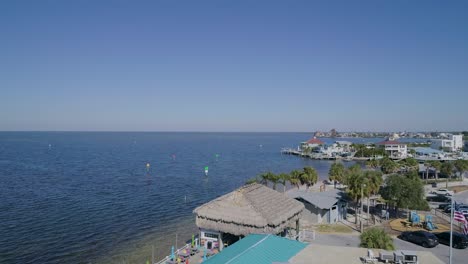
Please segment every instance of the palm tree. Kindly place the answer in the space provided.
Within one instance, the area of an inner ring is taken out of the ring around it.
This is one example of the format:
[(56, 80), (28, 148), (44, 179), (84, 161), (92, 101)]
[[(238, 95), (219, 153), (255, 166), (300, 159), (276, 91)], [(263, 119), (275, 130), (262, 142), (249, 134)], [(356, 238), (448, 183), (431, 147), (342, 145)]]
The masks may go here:
[(358, 174), (361, 173), (362, 170), (360, 165), (359, 164), (355, 164), (345, 169), (344, 176), (344, 182), (347, 186), (348, 184), (348, 182), (350, 175), (354, 174)]
[(427, 184), (429, 170), (431, 166), (431, 162), (430, 161), (426, 161), (425, 160), (424, 165), (426, 169), (425, 177), (426, 181)]
[(306, 185), (308, 189), (316, 183), (317, 183), (318, 179), (318, 174), (316, 170), (314, 168), (310, 167), (304, 167), (301, 175), (300, 178), (301, 183)]
[(290, 172), (290, 175), (289, 180), (290, 184), (296, 186), (299, 190), (300, 182), (300, 175), (302, 174), (301, 171), (297, 170), (294, 170)]
[(264, 173), (263, 173), (259, 175), (260, 179), (260, 183), (264, 184), (264, 185), (268, 186), (268, 182), (272, 181), (272, 178), (274, 174), (271, 172), (266, 172)]
[(370, 159), (372, 160), (368, 160), (366, 163), (366, 167), (371, 169), (375, 169), (379, 167), (379, 162), (375, 159)]
[(366, 179), (367, 185), (365, 189), (366, 189), (367, 203), (367, 219), (369, 219), (370, 196), (372, 195), (376, 195), (378, 193), (383, 182), (382, 173), (378, 171), (366, 171), (364, 172), (364, 176)]
[(271, 172), (270, 178), (269, 176), (271, 182), (273, 183), (273, 189), (276, 190), (277, 183), (280, 181), (280, 176), (276, 174), (272, 173)]
[(439, 161), (430, 161), (429, 163), (431, 167), (433, 167), (435, 171), (435, 176), (437, 182), (438, 179), (438, 171), (440, 171), (442, 166), (442, 163)]
[(442, 165), (440, 171), (441, 169), (441, 173), (445, 174), (447, 176), (446, 183), (446, 188), (448, 188), (448, 184), (449, 178), (450, 177), (452, 176), (454, 167), (452, 162), (448, 161), (445, 161)]
[(260, 182), (258, 181), (260, 180), (256, 177), (248, 179), (245, 183), (245, 185), (256, 183)]
[(463, 180), (463, 176), (464, 172), (468, 170), (468, 161), (459, 159), (454, 162), (454, 166), (455, 168), (459, 173), (460, 178), (461, 182)]
[(331, 181), (335, 181), (335, 189), (336, 187), (336, 182), (340, 182), (341, 184), (344, 180), (345, 176), (345, 168), (343, 164), (342, 163), (338, 163), (334, 162), (330, 168), (329, 173), (329, 178)]
[(279, 176), (279, 184), (280, 182), (283, 186), (283, 193), (287, 192), (286, 191), (286, 184), (290, 179), (290, 175), (286, 173), (281, 173), (277, 176)]
[(357, 207), (362, 198), (361, 193), (363, 193), (363, 188), (366, 180), (363, 176), (363, 173), (359, 171), (353, 171), (347, 175), (347, 187), (348, 185), (347, 192), (348, 196), (355, 202), (355, 224), (357, 224), (357, 213), (358, 209)]
[(404, 166), (405, 166), (407, 171), (411, 171), (419, 169), (418, 168), (418, 163), (416, 159), (412, 158), (408, 158), (404, 160)]

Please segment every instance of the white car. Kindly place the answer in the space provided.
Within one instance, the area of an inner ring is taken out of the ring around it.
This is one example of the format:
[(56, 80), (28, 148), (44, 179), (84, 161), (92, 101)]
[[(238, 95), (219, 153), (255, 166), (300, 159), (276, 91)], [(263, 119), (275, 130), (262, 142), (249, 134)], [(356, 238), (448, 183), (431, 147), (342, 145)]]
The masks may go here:
[(435, 194), (449, 196), (451, 196), (455, 193), (452, 191), (447, 190), (449, 189), (438, 189), (435, 193)]

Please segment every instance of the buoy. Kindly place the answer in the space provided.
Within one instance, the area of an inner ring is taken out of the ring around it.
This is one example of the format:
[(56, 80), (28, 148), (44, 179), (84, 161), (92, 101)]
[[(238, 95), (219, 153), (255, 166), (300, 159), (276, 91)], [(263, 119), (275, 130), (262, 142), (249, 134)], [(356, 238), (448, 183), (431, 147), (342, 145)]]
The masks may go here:
[(149, 171), (150, 167), (150, 163), (147, 163), (146, 166), (147, 171)]
[(206, 166), (205, 169), (205, 174), (207, 177), (208, 173), (208, 166)]

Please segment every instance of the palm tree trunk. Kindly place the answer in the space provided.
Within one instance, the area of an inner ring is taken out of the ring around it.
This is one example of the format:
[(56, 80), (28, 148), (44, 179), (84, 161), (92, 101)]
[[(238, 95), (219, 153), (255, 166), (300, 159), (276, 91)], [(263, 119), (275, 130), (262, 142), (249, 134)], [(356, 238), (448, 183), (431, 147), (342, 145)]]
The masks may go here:
[(370, 196), (369, 194), (367, 201), (367, 225), (369, 225), (369, 215), (370, 201)]
[(356, 201), (355, 208), (355, 222), (356, 226), (358, 222), (357, 219), (358, 219), (357, 214), (358, 208), (358, 204)]

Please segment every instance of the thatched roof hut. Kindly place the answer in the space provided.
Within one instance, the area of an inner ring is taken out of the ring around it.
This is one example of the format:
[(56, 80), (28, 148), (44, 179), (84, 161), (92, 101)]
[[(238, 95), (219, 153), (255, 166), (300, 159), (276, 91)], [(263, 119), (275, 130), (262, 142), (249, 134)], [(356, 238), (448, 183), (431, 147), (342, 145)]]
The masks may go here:
[(304, 207), (302, 203), (274, 190), (262, 185), (256, 183), (244, 186), (232, 192), (222, 196), (195, 209), (196, 223), (198, 227), (210, 230), (218, 231), (235, 235), (245, 235), (253, 233), (262, 234), (276, 234), (282, 231), (299, 219)]

